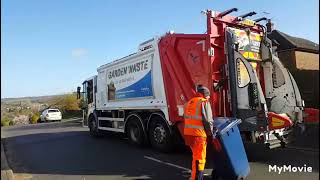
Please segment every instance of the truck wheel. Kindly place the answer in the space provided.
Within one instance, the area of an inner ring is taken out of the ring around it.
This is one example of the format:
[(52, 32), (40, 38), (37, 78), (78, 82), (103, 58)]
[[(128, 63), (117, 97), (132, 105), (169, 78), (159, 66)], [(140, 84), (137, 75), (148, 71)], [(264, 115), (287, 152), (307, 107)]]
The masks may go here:
[(94, 137), (98, 137), (100, 135), (99, 133), (97, 124), (93, 116), (90, 116), (89, 121), (89, 125), (90, 135)]
[(135, 116), (131, 116), (129, 120), (128, 118), (128, 124), (126, 126), (126, 130), (127, 136), (131, 144), (137, 145), (138, 146), (142, 146), (144, 143), (144, 132), (141, 124), (138, 117), (134, 115)]
[(171, 134), (169, 128), (165, 122), (163, 121), (166, 121), (162, 118), (158, 116), (154, 117), (156, 118), (153, 118), (149, 125), (149, 139), (152, 146), (156, 149), (163, 152), (168, 152), (171, 150), (172, 146), (172, 139)]

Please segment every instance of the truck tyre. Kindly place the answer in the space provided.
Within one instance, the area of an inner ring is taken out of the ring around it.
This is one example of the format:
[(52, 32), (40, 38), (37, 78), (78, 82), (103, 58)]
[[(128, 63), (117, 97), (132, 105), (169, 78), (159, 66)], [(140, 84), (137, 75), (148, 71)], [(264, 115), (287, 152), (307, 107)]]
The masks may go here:
[(126, 126), (126, 133), (130, 143), (138, 146), (142, 146), (144, 143), (145, 136), (144, 133), (143, 128), (139, 120), (139, 116), (137, 115), (132, 115), (128, 120), (128, 124)]
[(98, 137), (100, 136), (96, 120), (95, 120), (94, 116), (90, 116), (89, 119), (89, 125), (90, 135), (94, 137)]
[(149, 125), (149, 139), (152, 146), (153, 147), (158, 150), (162, 152), (167, 152), (171, 151), (172, 147), (172, 136), (171, 134), (168, 126), (163, 118), (159, 116), (155, 116), (151, 121)]

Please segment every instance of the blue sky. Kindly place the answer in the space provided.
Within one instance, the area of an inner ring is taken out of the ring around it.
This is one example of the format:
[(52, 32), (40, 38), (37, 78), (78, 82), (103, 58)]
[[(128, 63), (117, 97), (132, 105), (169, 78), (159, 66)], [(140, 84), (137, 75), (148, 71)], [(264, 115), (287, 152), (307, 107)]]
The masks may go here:
[(262, 12), (269, 12), (268, 18), (273, 18), (276, 28), (288, 34), (308, 39), (318, 43), (319, 35), (319, 0), (310, 0), (306, 1), (300, 0), (258, 0), (227, 1), (201, 0), (153, 1), (109, 0), (27, 0), (1, 0), (1, 98), (48, 95), (60, 94), (74, 91), (79, 84), (86, 78), (96, 74), (96, 69), (101, 65), (134, 52), (138, 49), (138, 44), (157, 35), (161, 35), (170, 30), (185, 33), (204, 33), (206, 25), (205, 17), (199, 11), (209, 9), (221, 11), (236, 6), (240, 11), (234, 14), (239, 15), (253, 10), (262, 16)]

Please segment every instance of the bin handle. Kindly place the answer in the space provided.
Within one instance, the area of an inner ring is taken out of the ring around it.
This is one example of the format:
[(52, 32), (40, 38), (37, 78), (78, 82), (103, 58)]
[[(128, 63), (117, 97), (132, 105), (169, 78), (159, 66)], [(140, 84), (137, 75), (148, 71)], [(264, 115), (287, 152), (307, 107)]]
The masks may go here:
[(229, 124), (218, 133), (223, 134), (235, 125), (240, 124), (241, 123), (241, 119), (237, 119), (235, 120), (230, 122), (230, 124)]

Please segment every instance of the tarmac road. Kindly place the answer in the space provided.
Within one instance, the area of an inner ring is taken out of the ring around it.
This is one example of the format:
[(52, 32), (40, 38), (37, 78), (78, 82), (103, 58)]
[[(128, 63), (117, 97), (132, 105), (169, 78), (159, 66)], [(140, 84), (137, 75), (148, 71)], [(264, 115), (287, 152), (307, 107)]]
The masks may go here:
[[(97, 179), (135, 179), (186, 180), (190, 177), (191, 157), (190, 151), (182, 149), (169, 154), (160, 153), (149, 147), (141, 148), (130, 145), (126, 137), (120, 134), (114, 134), (108, 135), (102, 138), (91, 138), (87, 128), (83, 128), (79, 122), (75, 121), (55, 123), (46, 123), (34, 125), (1, 128), (1, 134), (9, 165), (12, 169), (16, 179), (43, 179), (47, 180), (64, 179), (84, 180)], [(248, 180), (281, 180), (303, 180), (319, 179), (319, 150), (313, 148), (295, 147), (269, 150), (257, 145), (247, 145), (246, 148), (250, 164), (251, 171)], [(269, 172), (269, 165), (290, 165), (300, 167), (304, 167), (304, 165), (312, 167), (312, 173), (304, 172), (286, 172), (279, 175), (277, 172)], [(210, 162), (210, 154), (209, 154), (206, 172), (210, 173), (212, 165)], [(317, 143), (314, 139), (309, 140), (312, 144)]]

